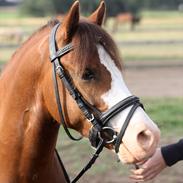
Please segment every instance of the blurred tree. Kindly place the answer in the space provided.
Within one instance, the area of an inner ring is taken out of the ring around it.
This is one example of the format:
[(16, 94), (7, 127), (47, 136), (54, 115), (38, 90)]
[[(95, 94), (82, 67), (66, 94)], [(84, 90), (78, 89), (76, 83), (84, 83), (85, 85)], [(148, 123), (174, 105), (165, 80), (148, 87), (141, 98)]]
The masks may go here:
[(0, 0), (0, 6), (3, 6), (5, 4), (5, 0)]
[[(36, 16), (43, 16), (51, 14), (58, 14), (58, 13), (62, 14), (66, 12), (74, 1), (75, 0), (51, 0), (53, 1), (47, 0), (23, 0), (21, 5), (20, 8), (23, 13), (30, 14)], [(125, 0), (115, 0), (105, 0), (107, 5), (108, 15), (111, 16), (115, 16), (117, 13), (125, 11), (129, 11), (137, 12), (138, 8), (137, 9), (137, 4), (135, 0), (129, 0), (128, 4)], [(81, 6), (81, 10), (83, 14), (87, 15), (93, 11), (98, 5), (100, 0), (94, 0), (90, 1), (84, 0), (80, 0)]]
[[(73, 3), (75, 1), (73, 0), (53, 0), (51, 1), (52, 5), (53, 9), (52, 7), (52, 13), (57, 14), (61, 13), (59, 14), (65, 14)], [(48, 0), (43, 0), (46, 1), (50, 1)]]
[(129, 1), (123, 0), (115, 0), (115, 2), (112, 0), (105, 0), (107, 5), (107, 16), (115, 16), (120, 13), (123, 12), (130, 12), (136, 15), (137, 14), (139, 13), (140, 9), (140, 4), (138, 3), (142, 0), (127, 0)]
[[(177, 9), (179, 4), (183, 4), (183, 0), (132, 0), (105, 0), (107, 5), (107, 16), (115, 16), (119, 13), (124, 12), (131, 12), (136, 15), (142, 8), (149, 9)], [(37, 16), (41, 16), (53, 14), (62, 14), (68, 11), (69, 8), (74, 1), (75, 0), (22, 0), (21, 9), (22, 12), (33, 15)], [(86, 15), (87, 15), (93, 11), (98, 5), (100, 0), (80, 0), (82, 13)]]
[(94, 11), (94, 10), (97, 6), (99, 4), (99, 0), (94, 0), (90, 1), (84, 0), (80, 0), (81, 8), (81, 10), (84, 15), (88, 15), (89, 14), (93, 11)]
[(115, 16), (119, 13), (122, 12), (126, 12), (127, 10), (127, 5), (126, 7), (127, 3), (126, 5), (125, 0), (115, 0), (115, 2), (112, 0), (104, 0), (106, 1), (107, 9), (107, 16)]
[(74, 0), (40, 0), (23, 0), (20, 6), (20, 11), (24, 13), (25, 14), (27, 14), (35, 16), (43, 16), (53, 14), (64, 14), (69, 8), (74, 1)]

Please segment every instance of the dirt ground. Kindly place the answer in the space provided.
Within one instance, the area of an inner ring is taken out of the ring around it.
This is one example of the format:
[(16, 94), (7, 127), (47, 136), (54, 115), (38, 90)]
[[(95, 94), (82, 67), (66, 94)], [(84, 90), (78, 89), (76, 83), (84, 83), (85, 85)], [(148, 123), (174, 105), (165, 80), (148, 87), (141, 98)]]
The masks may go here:
[(127, 63), (124, 72), (126, 82), (128, 87), (132, 93), (140, 97), (183, 97), (183, 61), (175, 62), (162, 62), (162, 63), (152, 61), (154, 62), (133, 62)]

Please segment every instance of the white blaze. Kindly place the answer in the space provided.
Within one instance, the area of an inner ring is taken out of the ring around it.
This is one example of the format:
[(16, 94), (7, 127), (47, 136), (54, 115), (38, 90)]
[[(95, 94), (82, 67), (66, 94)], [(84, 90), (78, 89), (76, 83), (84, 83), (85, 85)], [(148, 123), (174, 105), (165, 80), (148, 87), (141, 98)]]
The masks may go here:
[[(125, 81), (124, 83), (123, 77), (121, 72), (117, 66), (116, 66), (114, 61), (101, 45), (97, 45), (100, 61), (106, 68), (109, 72), (111, 76), (112, 81), (111, 82), (111, 89), (101, 96), (104, 101), (108, 106), (109, 109), (120, 101), (126, 98), (131, 95), (131, 94), (126, 86)], [(123, 122), (129, 111), (130, 110), (124, 110), (122, 116), (120, 115), (121, 113), (113, 118), (111, 126), (116, 129), (117, 128), (121, 128), (122, 124), (122, 120)]]
[(115, 64), (114, 60), (112, 60), (108, 53), (105, 50), (101, 45), (99, 45), (97, 46), (100, 60), (103, 65), (104, 65), (111, 75), (112, 82), (111, 83), (111, 89), (106, 93), (102, 96), (103, 100), (107, 103), (109, 108), (113, 106), (119, 102), (119, 101), (124, 99), (131, 95), (131, 94), (125, 84), (123, 78), (121, 71), (119, 70)]
[[(122, 73), (117, 66), (116, 66), (114, 61), (101, 45), (97, 45), (100, 61), (106, 68), (109, 72), (111, 76), (112, 81), (111, 82), (111, 88), (107, 92), (102, 95), (102, 98), (104, 101), (108, 106), (109, 109), (120, 101), (132, 95), (128, 89), (123, 79)], [(109, 124), (111, 126), (115, 129), (119, 131), (121, 128), (131, 108), (132, 107), (128, 107), (128, 108), (121, 112), (113, 118)], [(141, 108), (138, 108), (135, 112), (131, 120), (131, 123), (135, 123), (139, 121), (139, 120), (143, 120), (146, 124), (150, 122), (151, 123), (152, 121), (151, 120)], [(153, 124), (153, 126), (154, 126), (153, 122), (151, 125)]]

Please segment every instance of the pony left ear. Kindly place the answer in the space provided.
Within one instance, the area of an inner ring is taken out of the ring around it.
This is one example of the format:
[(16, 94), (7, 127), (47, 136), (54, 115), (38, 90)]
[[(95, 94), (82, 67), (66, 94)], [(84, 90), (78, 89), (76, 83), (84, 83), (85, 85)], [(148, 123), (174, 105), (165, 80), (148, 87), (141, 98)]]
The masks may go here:
[(104, 0), (102, 0), (100, 3), (100, 4), (96, 11), (91, 14), (93, 15), (90, 15), (89, 20), (94, 23), (100, 26), (102, 26), (102, 24), (103, 24), (106, 12), (106, 6)]
[(76, 30), (79, 22), (80, 13), (79, 10), (79, 2), (78, 0), (74, 2), (67, 15), (66, 16), (63, 20), (62, 26), (64, 31), (64, 39), (68, 41), (72, 38), (72, 36)]

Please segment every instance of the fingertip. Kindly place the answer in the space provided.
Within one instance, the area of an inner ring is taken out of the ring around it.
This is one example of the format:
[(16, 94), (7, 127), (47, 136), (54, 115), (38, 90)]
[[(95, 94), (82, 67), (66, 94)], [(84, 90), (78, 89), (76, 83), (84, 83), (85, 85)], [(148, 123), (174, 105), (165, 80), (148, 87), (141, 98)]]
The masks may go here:
[(139, 182), (143, 182), (143, 179), (139, 177), (133, 176), (129, 176), (129, 179), (134, 182), (136, 183)]
[(142, 168), (136, 170), (135, 171), (134, 169), (132, 173), (136, 175), (143, 175), (146, 171), (146, 169)]
[(135, 173), (136, 170), (132, 169), (130, 169), (130, 170), (131, 173)]

